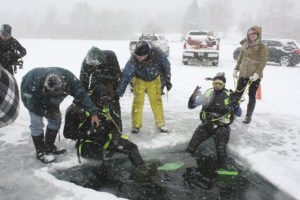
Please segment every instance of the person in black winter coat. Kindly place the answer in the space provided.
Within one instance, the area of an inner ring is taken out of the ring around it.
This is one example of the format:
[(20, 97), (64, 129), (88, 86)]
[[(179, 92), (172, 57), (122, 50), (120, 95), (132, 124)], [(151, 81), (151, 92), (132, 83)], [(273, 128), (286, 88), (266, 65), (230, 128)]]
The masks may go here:
[(193, 154), (197, 149), (199, 145), (211, 137), (213, 137), (216, 146), (217, 158), (217, 167), (222, 168), (226, 167), (225, 165), (227, 156), (226, 149), (230, 134), (230, 125), (234, 119), (234, 115), (241, 116), (241, 110), (237, 101), (235, 101), (233, 93), (229, 91), (225, 88), (226, 79), (223, 73), (218, 73), (213, 79), (213, 88), (206, 91), (204, 95), (201, 94), (198, 87), (196, 88), (189, 101), (188, 107), (192, 109), (198, 106), (202, 105), (202, 109), (200, 114), (200, 118), (202, 123), (198, 126), (193, 135), (189, 143), (187, 148), (187, 152)]
[(81, 67), (80, 76), (80, 80), (87, 91), (92, 91), (97, 85), (102, 84), (110, 91), (112, 103), (112, 108), (116, 114), (120, 115), (119, 116), (116, 121), (121, 131), (122, 131), (121, 109), (120, 107), (119, 98), (116, 92), (120, 81), (121, 73), (120, 67), (118, 61), (116, 54), (112, 51), (108, 50), (102, 50), (97, 47), (91, 47), (87, 54), (83, 60)]
[(102, 85), (98, 85), (93, 89), (91, 96), (92, 101), (97, 105), (97, 115), (101, 122), (99, 127), (93, 127), (89, 122), (90, 114), (77, 102), (73, 102), (73, 104), (68, 107), (65, 118), (64, 137), (69, 139), (76, 140), (76, 144), (77, 152), (79, 157), (90, 158), (100, 160), (112, 157), (116, 152), (128, 154), (128, 158), (135, 167), (144, 166), (144, 162), (136, 145), (128, 140), (128, 136), (123, 134), (122, 133), (117, 123), (118, 119), (118, 114), (112, 109), (110, 92)]
[(10, 25), (7, 24), (3, 24), (0, 30), (0, 65), (13, 75), (15, 70), (16, 73), (16, 66), (19, 65), (21, 69), (23, 62), (18, 60), (26, 55), (26, 50), (16, 39), (12, 37), (11, 33), (12, 29)]

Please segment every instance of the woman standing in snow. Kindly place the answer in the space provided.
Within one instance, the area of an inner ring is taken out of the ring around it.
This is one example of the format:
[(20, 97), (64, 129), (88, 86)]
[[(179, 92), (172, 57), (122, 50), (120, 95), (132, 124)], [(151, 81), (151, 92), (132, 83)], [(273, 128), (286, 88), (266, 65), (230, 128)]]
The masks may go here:
[(243, 122), (247, 124), (251, 122), (252, 115), (255, 107), (256, 101), (256, 93), (263, 75), (263, 71), (266, 65), (268, 57), (268, 48), (261, 42), (261, 38), (262, 32), (261, 27), (257, 26), (252, 26), (247, 32), (247, 37), (239, 43), (242, 45), (242, 50), (240, 55), (236, 66), (234, 70), (233, 76), (238, 79), (237, 87), (235, 92), (239, 99), (241, 98), (248, 83), (249, 85), (249, 99), (246, 116)]

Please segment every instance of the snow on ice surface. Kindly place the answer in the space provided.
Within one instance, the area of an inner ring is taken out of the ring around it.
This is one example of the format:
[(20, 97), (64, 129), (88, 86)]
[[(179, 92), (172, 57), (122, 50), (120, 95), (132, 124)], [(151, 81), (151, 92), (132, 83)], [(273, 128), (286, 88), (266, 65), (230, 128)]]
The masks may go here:
[[(230, 150), (239, 157), (253, 169), (269, 180), (275, 185), (299, 199), (300, 174), (298, 168), (300, 161), (300, 140), (299, 109), (300, 95), (297, 91), (300, 84), (299, 74), (300, 67), (282, 67), (275, 64), (268, 64), (265, 71), (262, 83), (262, 100), (258, 101), (253, 118), (253, 122), (249, 125), (244, 125), (239, 118), (232, 126), (231, 139), (229, 143)], [(83, 188), (68, 182), (58, 180), (48, 172), (59, 168), (67, 168), (78, 164), (73, 142), (62, 138), (60, 145), (66, 147), (68, 151), (67, 155), (59, 157), (57, 162), (46, 166), (35, 159), (35, 154), (28, 127), (29, 117), (27, 110), (21, 104), (20, 115), (14, 124), (0, 130), (0, 167), (0, 197), (6, 199), (104, 199), (119, 199), (111, 194), (98, 192), (90, 189)], [(209, 81), (204, 81), (204, 77), (212, 77), (218, 72), (226, 72), (227, 88), (234, 88), (232, 77), (233, 68), (236, 64), (231, 55), (241, 38), (235, 37), (234, 39), (221, 41), (220, 63), (218, 67), (189, 65), (188, 67), (181, 64), (182, 43), (178, 42), (170, 42), (170, 61), (172, 65), (172, 78), (173, 88), (168, 94), (163, 96), (165, 113), (167, 125), (170, 130), (170, 134), (160, 134), (155, 130), (153, 117), (147, 97), (144, 109), (144, 124), (139, 135), (130, 135), (130, 139), (138, 145), (143, 157), (148, 157), (152, 154), (184, 149), (199, 121), (198, 117), (200, 109), (187, 110), (187, 100), (197, 84), (202, 87), (202, 91), (212, 85)], [(24, 59), (25, 63), (24, 68), (15, 76), (20, 84), (22, 76), (34, 67), (49, 66), (57, 66), (67, 68), (79, 77), (81, 63), (86, 53), (91, 46), (97, 46), (103, 49), (110, 49), (116, 52), (121, 67), (123, 68), (129, 57), (129, 41), (87, 41), (65, 40), (19, 40), (27, 48), (28, 54)], [(124, 133), (130, 133), (131, 124), (131, 112), (132, 94), (127, 90), (121, 101)], [(68, 97), (60, 106), (63, 114), (72, 101), (72, 97)], [(242, 104), (244, 114), (246, 111), (246, 102)]]

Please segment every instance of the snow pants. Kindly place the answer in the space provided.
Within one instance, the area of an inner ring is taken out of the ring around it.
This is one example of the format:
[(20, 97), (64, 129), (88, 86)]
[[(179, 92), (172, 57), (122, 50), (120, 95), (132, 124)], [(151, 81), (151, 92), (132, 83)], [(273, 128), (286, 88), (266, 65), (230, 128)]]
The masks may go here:
[[(107, 149), (105, 149), (105, 145), (95, 142), (88, 140), (87, 140), (81, 139), (83, 140), (78, 140), (76, 146), (79, 152), (79, 156), (81, 156), (85, 158), (90, 158), (98, 160), (102, 160), (103, 158), (104, 151), (110, 151), (112, 147), (111, 148), (111, 144)], [(136, 167), (144, 164), (144, 162), (139, 152), (137, 145), (136, 145), (128, 140), (129, 139), (120, 138), (118, 145), (117, 151), (115, 152), (126, 154), (133, 165)]]
[(141, 128), (142, 126), (142, 118), (144, 103), (145, 93), (147, 93), (149, 98), (150, 104), (154, 115), (155, 123), (156, 127), (160, 127), (165, 126), (165, 120), (163, 111), (163, 107), (161, 95), (161, 83), (160, 76), (158, 76), (155, 80), (148, 82), (142, 80), (138, 78), (135, 78), (134, 91), (134, 98), (132, 106), (132, 127), (137, 128)]
[(217, 159), (217, 163), (218, 167), (222, 167), (225, 163), (227, 156), (226, 148), (229, 140), (231, 130), (229, 126), (220, 126), (216, 128), (212, 127), (214, 126), (208, 124), (204, 125), (200, 124), (194, 132), (192, 138), (189, 143), (187, 150), (190, 153), (194, 153), (197, 149), (199, 145), (211, 137), (213, 137), (216, 147)]
[[(249, 101), (247, 107), (247, 111), (246, 115), (247, 117), (251, 117), (253, 113), (256, 103), (256, 93), (258, 89), (261, 79), (257, 79), (256, 81), (252, 82), (249, 88), (248, 94), (249, 98)], [(239, 100), (241, 98), (244, 92), (243, 88), (244, 89), (246, 87), (249, 80), (249, 78), (239, 78), (237, 85), (236, 94)]]

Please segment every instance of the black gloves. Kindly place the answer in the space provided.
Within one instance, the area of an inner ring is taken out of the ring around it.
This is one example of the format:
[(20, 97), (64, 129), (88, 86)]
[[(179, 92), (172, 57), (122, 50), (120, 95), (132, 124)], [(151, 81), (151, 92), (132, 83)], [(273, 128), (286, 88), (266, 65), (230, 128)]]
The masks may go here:
[(190, 109), (194, 109), (192, 108), (198, 107), (193, 105), (195, 101), (197, 96), (201, 94), (200, 88), (202, 87), (196, 86), (196, 88), (195, 88), (193, 93), (189, 99), (188, 104), (188, 108)]
[(229, 110), (230, 112), (234, 112), (239, 108), (239, 104), (237, 103), (231, 103), (229, 106)]
[(231, 90), (230, 91), (230, 100), (229, 111), (231, 112), (235, 112), (239, 107), (239, 96)]
[(171, 82), (165, 82), (167, 83), (162, 83), (161, 88), (161, 95), (164, 95), (165, 94), (163, 90), (164, 90), (165, 86), (167, 89), (167, 91), (170, 91), (172, 87), (172, 86)]
[(166, 82), (166, 85), (167, 91), (170, 91), (172, 87), (172, 83), (170, 82)]
[(191, 100), (194, 101), (195, 101), (197, 96), (201, 94), (201, 90), (200, 92), (201, 87), (200, 86), (196, 86), (196, 88), (195, 88), (193, 93), (191, 97)]

